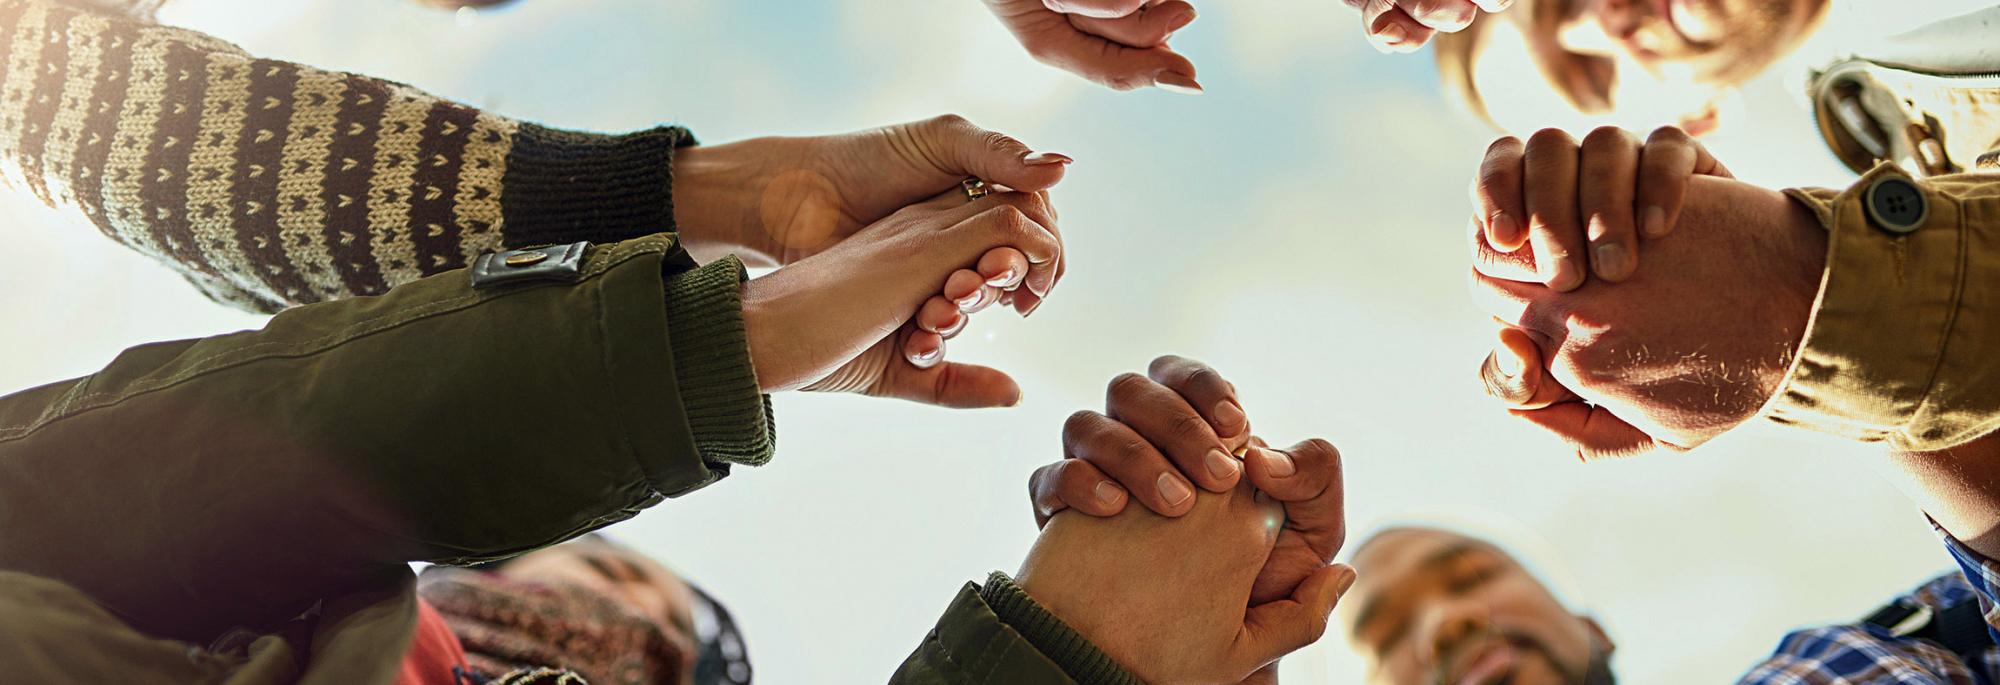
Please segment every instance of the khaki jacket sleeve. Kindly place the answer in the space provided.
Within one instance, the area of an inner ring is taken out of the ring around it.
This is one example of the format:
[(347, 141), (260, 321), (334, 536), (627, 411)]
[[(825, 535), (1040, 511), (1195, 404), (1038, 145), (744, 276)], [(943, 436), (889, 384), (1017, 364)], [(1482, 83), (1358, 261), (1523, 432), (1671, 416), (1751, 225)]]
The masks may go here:
[(94, 375), (0, 397), (0, 568), (53, 578), (77, 587), (143, 631), (198, 642), (232, 626), (255, 626), (296, 616), (318, 600), (406, 570), (406, 561), (463, 563), (504, 557), (571, 538), (717, 480), (734, 464), (762, 463), (773, 449), (767, 399), (759, 393), (744, 345), (739, 301), (741, 266), (728, 259), (698, 269), (669, 234), (583, 250), (575, 275), (475, 287), (465, 270), (422, 278), (379, 297), (353, 298), (287, 310), (258, 331), (135, 347)]
[(967, 582), (930, 633), (890, 680), (893, 685), (972, 685), (1026, 683), (1045, 683), (1051, 685), (1142, 685), (1141, 681), (1032, 599), (1005, 574), (994, 571), (983, 586)]
[[(1876, 167), (1848, 190), (1794, 189), (1786, 193), (1814, 211), (1830, 233), (1826, 267), (1809, 328), (1789, 371), (1766, 411), (1770, 419), (1851, 439), (1887, 442), (1903, 450), (1935, 450), (1962, 444), (2000, 427), (2000, 307), (2000, 174), (1964, 174), (1913, 180), (1891, 164)], [(1901, 188), (1900, 199), (1885, 196)]]

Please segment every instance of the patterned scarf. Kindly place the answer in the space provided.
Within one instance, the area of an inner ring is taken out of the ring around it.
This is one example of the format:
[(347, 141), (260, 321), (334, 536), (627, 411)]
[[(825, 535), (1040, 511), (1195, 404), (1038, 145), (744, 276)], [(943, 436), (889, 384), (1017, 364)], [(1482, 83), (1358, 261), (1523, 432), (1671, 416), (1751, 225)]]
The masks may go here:
[(419, 596), (438, 610), (462, 644), (474, 673), (490, 680), (518, 670), (552, 667), (574, 671), (593, 685), (681, 685), (682, 653), (654, 625), (613, 600), (579, 587), (515, 581), (489, 572), (433, 566), (421, 575), (418, 585)]

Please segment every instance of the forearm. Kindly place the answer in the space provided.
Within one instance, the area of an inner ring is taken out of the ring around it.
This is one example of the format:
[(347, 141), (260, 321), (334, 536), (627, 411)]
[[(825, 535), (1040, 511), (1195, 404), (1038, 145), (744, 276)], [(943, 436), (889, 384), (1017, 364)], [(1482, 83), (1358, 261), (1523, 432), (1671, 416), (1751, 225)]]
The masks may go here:
[(465, 107), (396, 83), (252, 57), (234, 46), (195, 32), (86, 11), (55, 0), (0, 0), (0, 149), (0, 171), (15, 190), (26, 189), (48, 204), (76, 209), (113, 239), (176, 268), (215, 299), (262, 311), (360, 294), (377, 294), (418, 277), (462, 267), (478, 254), (526, 245), (619, 240), (673, 229), (670, 168), (674, 149), (693, 142), (683, 129), (664, 128), (618, 136), (560, 131)]
[(1989, 559), (2000, 559), (2000, 434), (1992, 434), (1948, 449), (1926, 452), (1893, 452), (1885, 462), (1887, 474), (1938, 526), (1969, 549)]
[(0, 568), (50, 576), (79, 587), (146, 630), (200, 640), (226, 627), (288, 617), (321, 597), (413, 560), (459, 563), (515, 554), (599, 527), (722, 477), (730, 463), (757, 463), (770, 456), (770, 427), (732, 311), (739, 267), (727, 261), (697, 271), (666, 235), (591, 250), (577, 279), (530, 281), (475, 288), (463, 270), (418, 280), (378, 298), (351, 299), (288, 310), (259, 331), (133, 348), (96, 375), (0, 398)]

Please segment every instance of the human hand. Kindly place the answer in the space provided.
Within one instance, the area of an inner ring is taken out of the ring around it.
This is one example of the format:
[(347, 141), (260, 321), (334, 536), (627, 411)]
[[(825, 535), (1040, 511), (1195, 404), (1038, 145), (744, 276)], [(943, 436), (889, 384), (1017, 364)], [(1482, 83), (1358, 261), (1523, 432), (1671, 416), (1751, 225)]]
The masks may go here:
[(1471, 25), (1480, 11), (1497, 12), (1507, 9), (1514, 0), (1344, 0), (1349, 6), (1361, 11), (1364, 31), (1373, 45), (1381, 52), (1413, 52), (1421, 48), (1439, 32), (1455, 33)]
[(1489, 146), (1474, 183), (1473, 200), (1488, 245), (1501, 252), (1512, 252), (1531, 244), (1540, 271), (1535, 280), (1561, 292), (1583, 285), (1589, 272), (1606, 281), (1623, 281), (1637, 269), (1640, 235), (1650, 240), (1668, 235), (1676, 224), (1691, 175), (1733, 177), (1703, 146), (1677, 127), (1659, 127), (1643, 143), (1633, 134), (1614, 127), (1601, 127), (1588, 134), (1581, 144), (1560, 129), (1545, 129), (1532, 135), (1524, 145), (1517, 137), (1502, 137)]
[(954, 114), (922, 121), (839, 135), (804, 137), (766, 137), (718, 145), (688, 147), (677, 152), (674, 163), (674, 212), (684, 245), (701, 261), (734, 253), (753, 266), (782, 266), (817, 254), (904, 207), (953, 190), (969, 176), (1021, 192), (1041, 192), (1059, 183), (1071, 158), (1059, 153), (1034, 151), (1014, 138), (980, 128)]
[(1196, 94), (1202, 92), (1193, 63), (1167, 46), (1168, 37), (1196, 19), (1195, 8), (1183, 0), (985, 0), (988, 7), (1036, 60), (1120, 91), (1152, 86), (1173, 92)]
[[(1020, 388), (1005, 374), (987, 367), (941, 362), (943, 340), (963, 326), (962, 318), (1012, 288), (1016, 299), (1046, 296), (1061, 275), (1061, 243), (1053, 228), (1054, 216), (1045, 194), (1003, 192), (970, 201), (957, 190), (903, 209), (823, 252), (744, 284), (742, 317), (759, 385), (766, 391), (802, 389), (895, 397), (951, 407), (1010, 406), (1018, 400)], [(939, 293), (961, 293), (948, 299)]]
[(1824, 264), (1827, 237), (1812, 214), (1782, 194), (1727, 179), (1698, 177), (1689, 181), (1686, 203), (1673, 236), (1650, 243), (1647, 268), (1619, 284), (1596, 284), (1566, 293), (1528, 282), (1538, 278), (1533, 251), (1501, 253), (1487, 244), (1484, 232), (1474, 226), (1474, 297), (1503, 327), (1499, 346), (1482, 371), (1489, 390), (1523, 418), (1564, 438), (1583, 460), (1635, 454), (1658, 448), (1690, 449), (1753, 417), (1777, 388), (1806, 329)]
[(1238, 683), (1290, 652), (1316, 641), (1324, 633), (1329, 613), (1355, 577), (1350, 567), (1321, 565), (1284, 597), (1262, 603), (1253, 599), (1253, 584), (1279, 533), (1280, 510), (1244, 483), (1225, 493), (1202, 493), (1183, 516), (1171, 520), (1138, 508), (1106, 519), (1070, 514), (1057, 515), (1042, 531), (1017, 577), (1020, 587), (1031, 597), (1143, 681), (1158, 683)]
[[(1339, 451), (1323, 440), (1308, 440), (1285, 450), (1271, 449), (1252, 435), (1234, 385), (1202, 362), (1175, 356), (1155, 358), (1145, 376), (1124, 373), (1109, 384), (1106, 414), (1084, 411), (1072, 415), (1064, 429), (1065, 459), (1037, 470), (1029, 482), (1039, 526), (1067, 508), (1098, 517), (1117, 515), (1134, 496), (1148, 509), (1167, 518), (1184, 515), (1193, 505), (1194, 491), (1186, 485), (1190, 480), (1211, 492), (1229, 492), (1245, 475), (1253, 486), (1282, 505), (1285, 521), (1270, 555), (1254, 581), (1251, 602), (1262, 603), (1289, 596), (1309, 577), (1330, 562), (1345, 542), (1343, 491)], [(1239, 465), (1229, 453), (1242, 453), (1247, 458)], [(1260, 673), (1260, 678), (1274, 678), (1274, 673)]]

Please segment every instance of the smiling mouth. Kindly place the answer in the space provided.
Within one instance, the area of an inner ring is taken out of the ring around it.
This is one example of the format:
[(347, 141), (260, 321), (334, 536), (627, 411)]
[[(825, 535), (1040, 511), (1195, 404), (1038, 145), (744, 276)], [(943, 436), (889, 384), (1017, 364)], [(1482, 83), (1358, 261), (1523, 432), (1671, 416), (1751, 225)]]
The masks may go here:
[(1458, 672), (1454, 678), (1441, 673), (1437, 681), (1441, 685), (1508, 685), (1521, 662), (1522, 650), (1504, 639), (1491, 640), (1478, 648), (1462, 661), (1463, 666), (1451, 670)]

